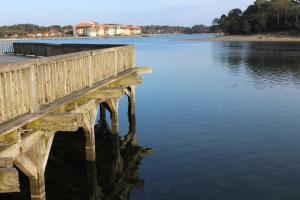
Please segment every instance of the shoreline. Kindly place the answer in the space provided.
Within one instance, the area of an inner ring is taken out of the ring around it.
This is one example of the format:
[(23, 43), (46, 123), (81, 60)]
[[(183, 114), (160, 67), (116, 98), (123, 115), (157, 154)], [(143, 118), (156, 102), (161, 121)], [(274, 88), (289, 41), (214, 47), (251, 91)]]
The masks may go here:
[(215, 37), (205, 38), (200, 38), (190, 39), (190, 41), (212, 41), (231, 42), (300, 42), (300, 35), (298, 36), (285, 35), (273, 34), (257, 34), (253, 35), (228, 35)]
[(19, 40), (65, 40), (82, 39), (103, 39), (120, 38), (136, 38), (143, 37), (143, 35), (137, 35), (133, 36), (118, 36), (102, 37), (78, 37), (74, 36), (68, 37), (50, 37), (34, 38), (0, 38), (0, 41)]
[[(99, 37), (101, 36), (93, 37), (81, 37), (75, 36), (57, 37), (44, 37), (38, 38), (34, 37), (30, 37), (8, 38), (0, 38), (0, 41), (15, 40), (60, 40), (83, 39), (104, 39), (123, 38), (139, 38), (156, 36), (179, 35), (192, 35), (194, 34), (178, 33), (168, 33), (162, 34), (164, 33), (158, 33), (156, 34), (145, 34), (126, 36), (111, 36)], [(212, 34), (210, 33), (195, 33), (198, 34)]]
[(33, 37), (31, 38), (27, 37), (21, 38), (0, 38), (0, 41), (15, 40), (63, 40), (80, 39), (103, 39), (120, 38), (137, 38), (144, 37), (148, 37), (151, 35), (133, 35), (131, 36), (118, 36), (100, 37), (79, 37), (75, 36), (61, 37), (45, 37), (37, 38)]
[(124, 36), (111, 36), (99, 37), (101, 36), (93, 37), (81, 37), (75, 36), (57, 37), (43, 37), (39, 38), (33, 37), (29, 38), (31, 37), (9, 38), (0, 38), (0, 41), (15, 40), (61, 40), (82, 39), (105, 39), (122, 38), (138, 38), (147, 37), (163, 35), (177, 35), (177, 33), (173, 34), (142, 34), (138, 35)]

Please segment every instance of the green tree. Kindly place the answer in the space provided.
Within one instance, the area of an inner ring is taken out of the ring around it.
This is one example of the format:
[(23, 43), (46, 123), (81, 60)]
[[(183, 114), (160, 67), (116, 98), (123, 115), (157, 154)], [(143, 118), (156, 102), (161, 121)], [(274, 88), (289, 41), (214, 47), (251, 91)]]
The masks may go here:
[(222, 29), (225, 33), (230, 34), (249, 33), (253, 33), (275, 31), (289, 31), (293, 29), (300, 29), (300, 23), (299, 19), (300, 11), (300, 0), (257, 0), (251, 5), (249, 5), (247, 9), (243, 12), (238, 9), (234, 9), (229, 11), (228, 15), (223, 15), (218, 19), (214, 20), (218, 23), (218, 28)]
[(295, 0), (293, 1), (292, 2), (291, 9), (293, 12), (295, 16), (295, 28), (299, 28), (299, 18), (300, 6), (300, 2), (299, 0)]
[(228, 32), (231, 34), (238, 34), (242, 33), (242, 27), (241, 29), (242, 21), (242, 14), (243, 12), (239, 9), (233, 9), (229, 11), (227, 19), (228, 21)]
[(246, 34), (247, 34), (251, 33), (252, 29), (250, 24), (248, 20), (247, 19), (243, 19), (242, 26), (242, 32)]

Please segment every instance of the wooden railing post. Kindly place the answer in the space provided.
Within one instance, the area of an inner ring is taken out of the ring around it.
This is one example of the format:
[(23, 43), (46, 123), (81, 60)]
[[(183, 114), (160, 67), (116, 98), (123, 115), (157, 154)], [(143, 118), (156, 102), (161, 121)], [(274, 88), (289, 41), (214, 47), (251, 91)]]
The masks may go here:
[(118, 72), (118, 50), (115, 50), (115, 56), (114, 54), (115, 58), (115, 61), (114, 65), (115, 64), (114, 68), (115, 72), (114, 70), (114, 75), (117, 76)]
[(31, 65), (29, 69), (29, 75), (28, 79), (29, 93), (31, 101), (31, 104), (30, 113), (35, 113), (39, 112), (40, 108), (39, 97), (38, 99), (37, 81), (37, 69), (38, 63)]
[(131, 67), (136, 67), (136, 49), (133, 45), (132, 50), (133, 48), (132, 52), (133, 56), (132, 54), (133, 60), (133, 66)]
[(93, 83), (93, 65), (92, 61), (93, 63), (93, 58), (95, 54), (94, 52), (91, 52), (90, 56), (89, 54), (88, 68), (88, 72), (89, 76), (88, 74), (89, 79), (88, 82), (89, 82), (89, 86), (92, 87)]

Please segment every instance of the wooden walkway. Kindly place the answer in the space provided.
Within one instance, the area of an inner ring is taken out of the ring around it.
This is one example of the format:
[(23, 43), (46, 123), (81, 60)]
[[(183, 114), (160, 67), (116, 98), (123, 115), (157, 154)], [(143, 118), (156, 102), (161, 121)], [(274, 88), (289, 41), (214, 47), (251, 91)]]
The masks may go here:
[(3, 64), (10, 64), (14, 63), (28, 60), (36, 58), (34, 57), (26, 56), (22, 56), (6, 55), (0, 55), (0, 65)]
[(94, 127), (100, 104), (111, 113), (112, 125), (112, 134), (119, 134), (119, 116), (118, 111), (119, 101), (122, 96), (127, 96), (129, 101), (131, 115), (135, 115), (135, 102), (136, 88), (142, 81), (140, 74), (151, 72), (151, 68), (135, 68), (135, 50), (133, 46), (99, 45), (65, 45), (29, 44), (15, 45), (15, 54), (41, 56), (50, 56), (42, 58), (4, 64), (0, 64), (0, 193), (19, 192), (19, 181), (17, 168), (27, 175), (30, 181), (31, 198), (39, 200), (46, 199), (44, 174), (55, 133), (59, 131), (69, 131), (73, 132), (80, 128), (84, 128), (86, 139), (86, 161), (95, 161), (96, 157), (95, 150), (95, 134)]

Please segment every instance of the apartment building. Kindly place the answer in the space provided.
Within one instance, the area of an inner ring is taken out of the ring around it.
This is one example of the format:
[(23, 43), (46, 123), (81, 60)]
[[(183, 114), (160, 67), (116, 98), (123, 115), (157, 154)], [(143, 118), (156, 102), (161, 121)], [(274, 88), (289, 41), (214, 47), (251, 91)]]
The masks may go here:
[(75, 30), (76, 32), (74, 35), (81, 37), (101, 37), (120, 36), (126, 36), (137, 35), (141, 34), (141, 27), (129, 25), (115, 24), (99, 24), (95, 22), (83, 22), (85, 23), (80, 23), (75, 26)]

